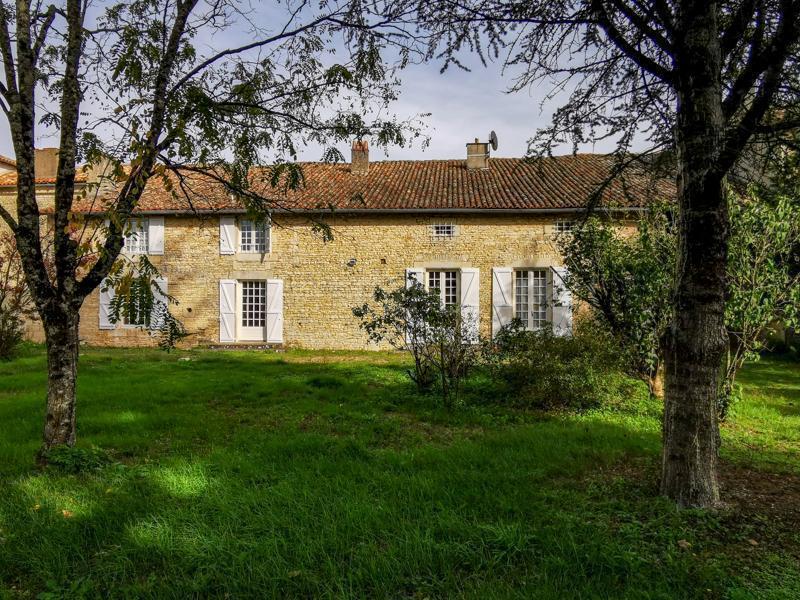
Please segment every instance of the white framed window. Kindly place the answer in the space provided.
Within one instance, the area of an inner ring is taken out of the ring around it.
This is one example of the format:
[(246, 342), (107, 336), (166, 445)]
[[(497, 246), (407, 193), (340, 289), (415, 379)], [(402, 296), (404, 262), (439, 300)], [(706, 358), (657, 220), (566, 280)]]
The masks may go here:
[(452, 223), (435, 223), (431, 225), (431, 235), (434, 240), (441, 240), (454, 238), (456, 234), (456, 226)]
[(263, 328), (266, 324), (266, 281), (241, 281), (241, 324), (242, 328)]
[(575, 220), (557, 220), (554, 225), (554, 232), (558, 234), (561, 233), (571, 233), (575, 226)]
[(427, 272), (427, 286), (429, 291), (438, 291), (441, 299), (442, 305), (446, 307), (458, 304), (459, 290), (459, 272), (455, 270), (431, 270)]
[(260, 223), (252, 220), (244, 219), (239, 221), (239, 234), (240, 238), (239, 249), (240, 253), (246, 253), (263, 254), (269, 252), (270, 244), (270, 228), (267, 222)]
[(530, 270), (515, 270), (514, 285), (514, 297), (515, 317), (521, 321), (525, 329), (532, 330), (541, 329), (549, 325), (548, 312), (548, 283), (549, 273), (547, 269), (534, 269)]
[(123, 252), (130, 254), (147, 254), (149, 245), (149, 230), (148, 221), (145, 217), (141, 219), (133, 219), (127, 223), (124, 241)]

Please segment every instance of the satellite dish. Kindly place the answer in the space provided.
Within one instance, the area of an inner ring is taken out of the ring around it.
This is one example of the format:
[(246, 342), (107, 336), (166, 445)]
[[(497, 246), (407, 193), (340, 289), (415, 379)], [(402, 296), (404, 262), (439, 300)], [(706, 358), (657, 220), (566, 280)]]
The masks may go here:
[(492, 130), (489, 136), (489, 144), (491, 145), (492, 149), (496, 151), (498, 146), (498, 139), (496, 133)]

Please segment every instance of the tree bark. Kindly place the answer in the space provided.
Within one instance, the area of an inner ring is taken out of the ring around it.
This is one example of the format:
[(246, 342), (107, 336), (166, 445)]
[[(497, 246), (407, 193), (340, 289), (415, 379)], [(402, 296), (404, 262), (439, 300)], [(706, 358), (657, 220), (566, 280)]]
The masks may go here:
[(57, 446), (73, 446), (76, 438), (76, 390), (79, 344), (78, 330), (79, 316), (75, 310), (67, 319), (45, 325), (48, 365), (48, 386), (46, 416), (43, 437), (43, 446), (39, 458), (40, 463), (46, 463), (46, 452)]
[(727, 342), (724, 321), (728, 225), (728, 215), (724, 192), (724, 173), (717, 168), (724, 128), (722, 105), (721, 64), (716, 4), (700, 0), (688, 0), (681, 3), (679, 15), (682, 38), (676, 45), (678, 111), (676, 129), (678, 157), (678, 196), (681, 231), (676, 276), (675, 317), (667, 335), (666, 360), (666, 389), (663, 428), (662, 492), (682, 507), (710, 508), (720, 503), (717, 477), (718, 425), (716, 405), (721, 363)]

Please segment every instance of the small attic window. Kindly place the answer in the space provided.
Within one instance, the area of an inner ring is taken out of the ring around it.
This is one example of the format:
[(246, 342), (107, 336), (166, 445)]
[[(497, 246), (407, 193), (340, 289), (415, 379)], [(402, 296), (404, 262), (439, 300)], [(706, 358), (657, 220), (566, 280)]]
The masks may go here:
[(575, 224), (575, 220), (556, 220), (554, 227), (554, 231), (557, 233), (570, 233), (574, 228)]
[(453, 239), (456, 234), (456, 228), (454, 224), (450, 223), (434, 223), (431, 227), (431, 234), (434, 240)]

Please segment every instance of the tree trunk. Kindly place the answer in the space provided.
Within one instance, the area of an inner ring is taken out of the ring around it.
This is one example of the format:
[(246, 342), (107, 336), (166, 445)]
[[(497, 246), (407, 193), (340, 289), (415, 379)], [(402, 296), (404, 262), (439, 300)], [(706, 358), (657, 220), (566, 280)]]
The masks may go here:
[(717, 477), (718, 425), (716, 405), (721, 363), (727, 342), (724, 320), (726, 281), (728, 215), (722, 175), (716, 167), (723, 133), (722, 90), (716, 4), (700, 0), (687, 0), (681, 4), (679, 15), (683, 37), (676, 45), (678, 111), (676, 127), (678, 158), (678, 198), (680, 214), (680, 237), (675, 298), (675, 317), (667, 335), (665, 396), (661, 490), (681, 507), (712, 507), (720, 503)]
[(48, 386), (47, 403), (42, 452), (40, 454), (40, 462), (46, 462), (46, 452), (56, 446), (73, 446), (76, 438), (76, 388), (79, 345), (78, 329), (79, 315), (75, 315), (57, 322), (45, 325), (48, 363)]

